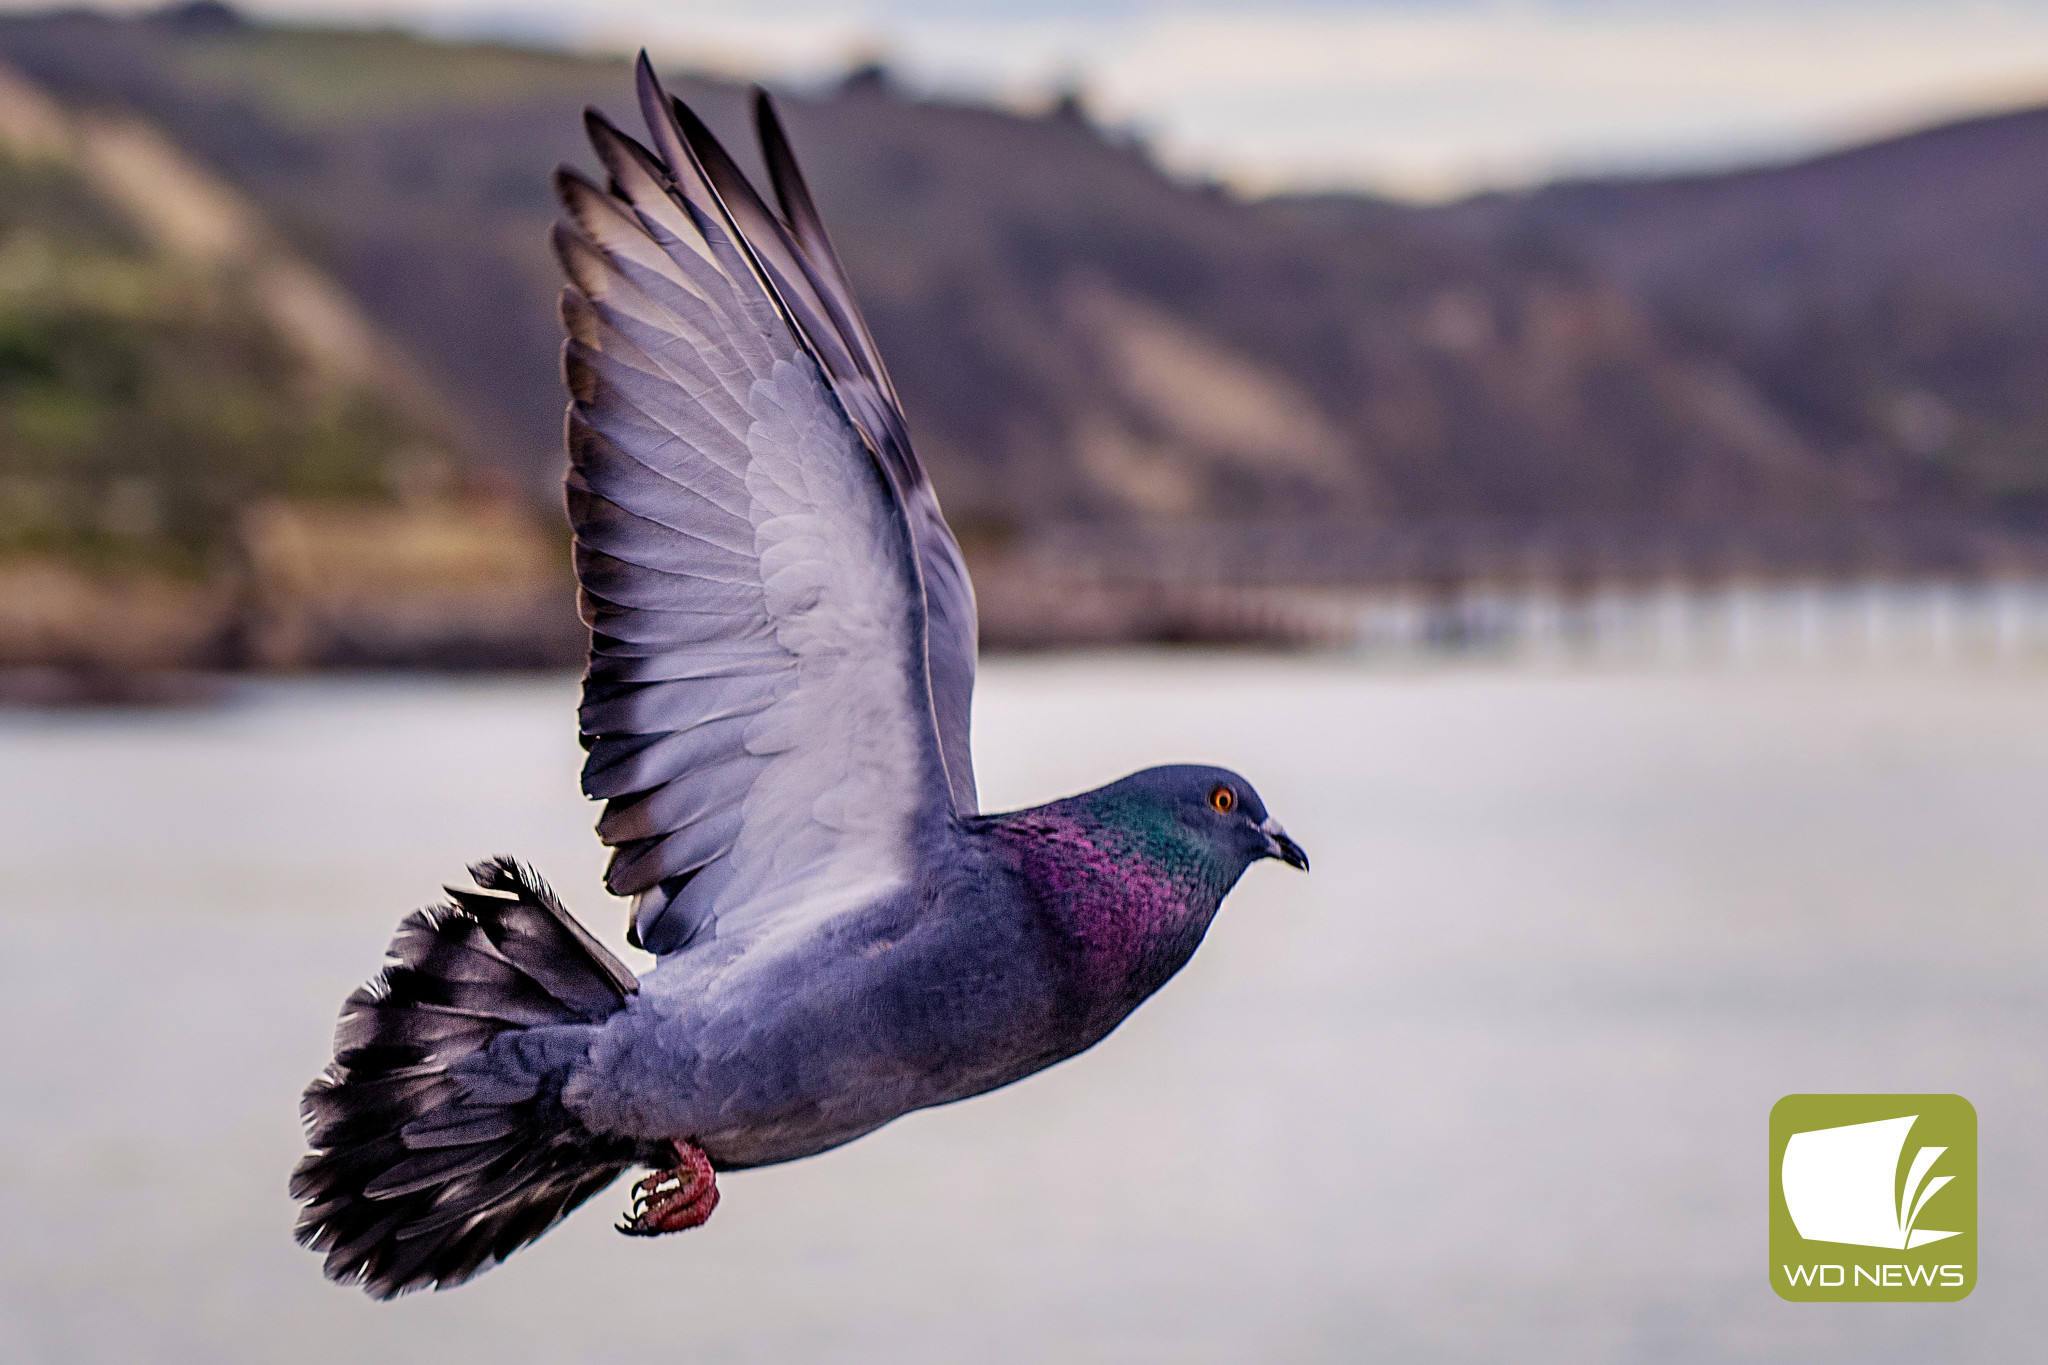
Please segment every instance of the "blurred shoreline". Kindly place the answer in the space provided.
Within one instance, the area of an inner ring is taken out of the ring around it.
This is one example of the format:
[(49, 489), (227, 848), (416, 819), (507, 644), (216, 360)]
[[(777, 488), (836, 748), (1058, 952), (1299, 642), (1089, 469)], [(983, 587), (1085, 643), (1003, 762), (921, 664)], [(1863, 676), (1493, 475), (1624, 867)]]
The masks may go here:
[[(1373, 663), (1474, 660), (1700, 665), (1892, 660), (2021, 662), (2048, 655), (2048, 553), (2040, 543), (1954, 520), (1883, 525), (1695, 524), (1657, 534), (1444, 522), (1394, 527), (1326, 523), (1060, 527), (998, 547), (968, 542), (985, 653), (1035, 653), (1150, 645), (1218, 646), (1337, 656)], [(196, 579), (138, 570), (93, 572), (53, 559), (0, 561), (0, 705), (203, 705), (226, 693), (233, 677), (336, 671), (524, 672), (580, 669), (587, 650), (563, 537), (517, 496), (476, 494), (394, 504), (262, 502), (240, 519), (227, 571)]]
[[(1025, 585), (1008, 578), (984, 598), (984, 657), (1082, 655), (1133, 649), (1193, 647), (1340, 661), (1368, 670), (1467, 665), (1664, 672), (1769, 669), (2032, 667), (2048, 661), (2048, 574), (1990, 579), (1732, 580), (1718, 584), (1532, 581), (1338, 588), (1060, 583)], [(586, 636), (566, 608), (567, 590), (403, 592), (384, 600), (330, 582), (325, 592), (288, 600), (268, 594), (257, 616), (239, 617), (202, 593), (142, 598), (171, 619), (150, 622), (135, 598), (123, 605), (129, 654), (94, 654), (76, 640), (70, 652), (36, 660), (0, 634), (0, 707), (205, 707), (228, 701), (243, 680), (291, 676), (572, 673), (582, 667)], [(158, 654), (133, 648), (153, 641)]]

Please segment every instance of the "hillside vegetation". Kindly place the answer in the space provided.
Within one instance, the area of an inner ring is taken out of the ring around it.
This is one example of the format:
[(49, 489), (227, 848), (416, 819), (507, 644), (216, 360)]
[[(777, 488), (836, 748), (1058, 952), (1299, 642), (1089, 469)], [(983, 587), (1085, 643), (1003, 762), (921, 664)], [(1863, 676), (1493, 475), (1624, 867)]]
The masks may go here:
[(47, 552), (98, 566), (148, 566), (187, 576), (207, 574), (230, 549), (239, 510), (265, 497), (385, 498), (391, 456), (404, 442), (394, 415), (360, 395), (321, 389), (271, 328), (236, 293), (158, 256), (96, 195), (73, 165), (0, 154), (0, 553)]
[(0, 665), (55, 664), (86, 670), (334, 662), (565, 662), (577, 654), (561, 546), (517, 501), (491, 495), (489, 469), (468, 470), (438, 402), (406, 375), (402, 357), (328, 281), (275, 240), (259, 213), (142, 124), (64, 110), (0, 69)]

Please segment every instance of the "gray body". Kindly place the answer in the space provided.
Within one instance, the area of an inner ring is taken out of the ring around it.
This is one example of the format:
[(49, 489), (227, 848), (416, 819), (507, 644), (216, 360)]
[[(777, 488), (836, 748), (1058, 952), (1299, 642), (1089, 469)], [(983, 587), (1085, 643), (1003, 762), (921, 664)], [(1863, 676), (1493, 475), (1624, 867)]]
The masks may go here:
[(1007, 850), (967, 829), (948, 828), (912, 883), (883, 900), (843, 914), (817, 935), (780, 952), (723, 953), (715, 941), (667, 957), (643, 978), (639, 994), (597, 1030), (563, 1090), (564, 1105), (592, 1130), (693, 1141), (723, 1169), (765, 1165), (814, 1154), (854, 1139), (909, 1111), (970, 1097), (1018, 1079), (1091, 1044), (1054, 917), (1023, 885)]

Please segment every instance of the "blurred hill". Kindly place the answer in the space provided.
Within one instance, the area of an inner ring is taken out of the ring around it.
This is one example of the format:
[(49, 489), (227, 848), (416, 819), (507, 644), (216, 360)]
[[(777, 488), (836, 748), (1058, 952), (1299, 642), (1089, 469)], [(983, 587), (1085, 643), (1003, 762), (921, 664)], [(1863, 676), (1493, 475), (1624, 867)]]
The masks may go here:
[[(1684, 362), (1627, 293), (1580, 274), (1508, 262), (1386, 213), (1332, 227), (1312, 215), (1254, 207), (1165, 178), (1135, 144), (1093, 126), (1072, 102), (1038, 117), (909, 100), (871, 70), (822, 98), (786, 100), (789, 122), (953, 513), (971, 526), (1077, 516), (1179, 517), (1311, 510), (1375, 517), (1826, 509), (1846, 493), (1737, 376)], [(552, 304), (559, 282), (543, 238), (555, 211), (545, 177), (557, 161), (586, 162), (575, 111), (587, 101), (635, 124), (624, 63), (371, 34), (242, 26), (211, 8), (140, 22), (67, 15), (0, 25), (0, 53), (71, 104), (139, 111), (268, 207), (467, 410), (491, 449), (543, 488), (556, 470), (560, 401)], [(684, 77), (675, 84), (735, 146), (745, 143), (736, 88)]]
[(1525, 194), (1488, 196), (1413, 218), (1500, 254), (1569, 262), (1615, 282), (1646, 302), (1682, 353), (1737, 371), (1803, 441), (1849, 472), (1872, 500), (1941, 502), (2039, 526), (2048, 520), (2048, 108), (1962, 122), (1793, 164), (1723, 175), (1558, 184)]
[[(1075, 97), (1033, 115), (910, 98), (871, 68), (828, 91), (782, 98), (790, 130), (904, 396), (914, 434), (975, 564), (991, 640), (1187, 632), (1204, 626), (1113, 603), (1079, 626), (1037, 620), (1063, 598), (1044, 575), (1090, 561), (1129, 579), (1132, 547), (1164, 543), (1216, 580), (1367, 581), (1544, 557), (1634, 537), (1649, 564), (1673, 536), (1743, 541), (1752, 560), (1838, 571), (1891, 559), (1969, 560), (1974, 537), (2034, 524), (2048, 506), (2048, 300), (2037, 236), (2045, 113), (1962, 125), (1792, 167), (1686, 180), (1579, 184), (1425, 210), (1352, 195), (1246, 201), (1165, 177), (1131, 137), (1096, 125)], [(587, 102), (634, 126), (624, 61), (371, 32), (257, 26), (205, 2), (136, 19), (68, 12), (0, 19), (0, 58), (80, 116), (135, 119), (210, 169), (259, 211), (294, 253), (344, 288), (404, 375), (452, 416), (476, 468), (496, 467), (551, 504), (561, 457), (555, 268), (545, 247), (553, 164), (587, 162), (576, 113)], [(739, 88), (682, 74), (672, 82), (746, 159)], [(1940, 536), (1895, 533), (1933, 520)]]
[(459, 425), (344, 293), (274, 237), (260, 213), (144, 123), (97, 113), (76, 117), (0, 66), (0, 666), (52, 665), (99, 673), (170, 667), (487, 659), (499, 662), (571, 657), (574, 643), (559, 542), (515, 497), (491, 494), (489, 470), (466, 471)]

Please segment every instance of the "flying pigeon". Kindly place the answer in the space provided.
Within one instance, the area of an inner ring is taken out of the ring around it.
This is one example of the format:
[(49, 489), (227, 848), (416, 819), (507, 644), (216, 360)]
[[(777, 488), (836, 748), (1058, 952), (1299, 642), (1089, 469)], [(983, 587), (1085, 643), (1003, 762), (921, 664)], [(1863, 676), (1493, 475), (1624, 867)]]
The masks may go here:
[(605, 802), (597, 833), (613, 850), (605, 885), (634, 904), (628, 939), (657, 958), (637, 981), (524, 866), (503, 857), (471, 869), (476, 886), (401, 923), (381, 974), (343, 1004), (331, 1063), (303, 1095), (310, 1149), (291, 1179), (300, 1242), (325, 1254), (325, 1274), (381, 1297), (461, 1283), (535, 1239), (629, 1168), (646, 1167), (620, 1231), (647, 1236), (700, 1226), (719, 1203), (716, 1173), (788, 1162), (842, 1145), (916, 1109), (962, 1100), (1020, 1079), (1096, 1044), (1191, 958), (1225, 895), (1254, 860), (1308, 861), (1241, 776), (1212, 766), (1154, 767), (1088, 793), (1010, 814), (979, 814), (968, 743), (977, 628), (972, 588), (885, 371), (767, 96), (755, 92), (754, 117), (777, 208), (769, 207), (691, 109), (664, 93), (643, 53), (636, 82), (653, 149), (586, 112), (605, 186), (563, 168), (554, 245), (566, 273), (567, 489), (581, 612), (593, 635), (580, 712), (585, 794)]

